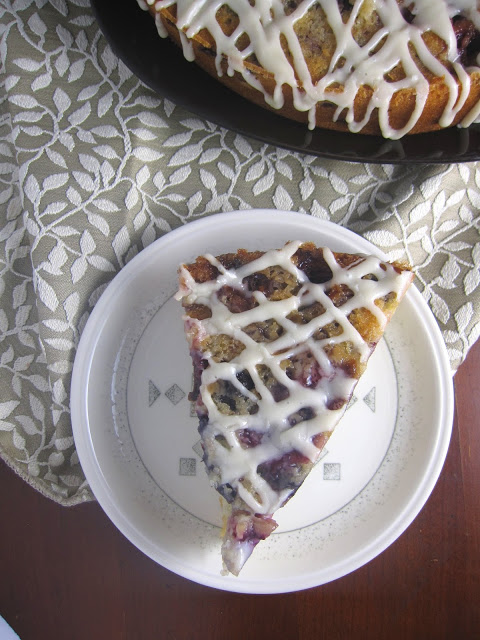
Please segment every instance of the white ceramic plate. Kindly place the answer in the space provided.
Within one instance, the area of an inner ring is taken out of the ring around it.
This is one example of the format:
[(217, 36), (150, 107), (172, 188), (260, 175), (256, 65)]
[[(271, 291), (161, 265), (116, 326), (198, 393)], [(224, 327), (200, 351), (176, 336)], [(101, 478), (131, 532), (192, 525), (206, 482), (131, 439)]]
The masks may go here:
[(424, 505), (440, 473), (448, 448), (453, 416), (453, 387), (448, 358), (438, 326), (419, 292), (412, 286), (375, 352), (342, 421), (329, 442), (327, 451), (292, 501), (277, 513), (278, 529), (266, 542), (260, 543), (239, 577), (221, 575), (220, 538), (222, 511), (219, 497), (208, 483), (199, 454), (197, 424), (187, 397), (191, 384), (192, 368), (183, 332), (181, 307), (175, 298), (178, 265), (207, 251), (216, 254), (243, 247), (249, 249), (274, 248), (289, 240), (310, 240), (337, 250), (383, 254), (371, 244), (344, 228), (300, 213), (258, 210), (214, 215), (172, 231), (141, 252), (113, 280), (97, 304), (83, 332), (74, 366), (71, 397), (73, 430), (80, 461), (93, 492), (110, 519), (130, 541), (159, 564), (191, 580), (225, 590), (252, 593), (274, 593), (298, 590), (323, 584), (355, 570), (379, 554), (403, 532)]

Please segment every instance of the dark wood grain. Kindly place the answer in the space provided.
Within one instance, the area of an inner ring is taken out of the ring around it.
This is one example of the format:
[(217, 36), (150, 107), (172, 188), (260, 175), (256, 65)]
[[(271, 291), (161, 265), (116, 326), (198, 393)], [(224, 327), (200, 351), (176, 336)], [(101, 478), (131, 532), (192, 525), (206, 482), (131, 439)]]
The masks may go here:
[(283, 595), (253, 596), (227, 593), (194, 584), (156, 565), (128, 542), (110, 522), (96, 503), (65, 509), (42, 497), (16, 476), (5, 464), (0, 463), (0, 613), (24, 640), (124, 640), (213, 640), (263, 638), (287, 638), (291, 640), (336, 639), (443, 640), (480, 638), (480, 497), (480, 342), (475, 345), (456, 377), (456, 416), (450, 448), (442, 474), (425, 507), (403, 535), (381, 555), (362, 568), (344, 578), (315, 589)]

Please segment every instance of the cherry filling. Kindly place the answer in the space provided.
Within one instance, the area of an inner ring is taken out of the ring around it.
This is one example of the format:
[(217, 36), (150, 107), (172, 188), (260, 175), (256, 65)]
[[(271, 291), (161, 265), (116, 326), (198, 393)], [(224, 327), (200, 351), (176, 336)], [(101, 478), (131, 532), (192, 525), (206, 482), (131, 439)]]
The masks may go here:
[(334, 398), (327, 401), (326, 405), (327, 409), (332, 410), (338, 410), (342, 408), (345, 404), (346, 402), (346, 398), (342, 398), (338, 397), (340, 398)]
[(236, 540), (242, 542), (251, 542), (255, 544), (261, 540), (266, 539), (278, 526), (276, 522), (270, 517), (266, 515), (258, 514), (254, 515), (246, 511), (239, 510), (233, 513), (228, 523), (227, 534)]
[(247, 428), (236, 430), (235, 434), (243, 449), (255, 447), (257, 446), (262, 442), (263, 434), (257, 431)]
[(409, 3), (408, 6), (401, 6), (400, 9), (402, 16), (407, 23), (411, 24), (414, 20), (415, 16), (412, 12), (414, 5), (413, 3)]
[(347, 285), (342, 283), (343, 284), (335, 284), (330, 288), (326, 291), (326, 295), (331, 299), (335, 307), (339, 307), (346, 303), (348, 300), (354, 296), (354, 293)]
[(252, 296), (246, 296), (242, 291), (226, 285), (220, 288), (216, 297), (228, 308), (231, 313), (240, 313), (252, 309), (258, 304)]
[(472, 21), (461, 15), (457, 15), (452, 20), (452, 25), (456, 36), (458, 53), (461, 61), (465, 66), (476, 64), (476, 58), (480, 50), (480, 33), (476, 28)]
[(199, 396), (200, 390), (202, 372), (208, 367), (208, 361), (202, 358), (202, 354), (198, 351), (192, 348), (191, 352), (191, 356), (193, 364), (193, 381), (192, 390), (187, 397), (190, 402), (195, 402)]
[(351, 11), (353, 7), (353, 1), (345, 0), (337, 0), (340, 12), (342, 13), (347, 11)]
[(289, 397), (290, 393), (287, 387), (281, 383), (278, 382), (272, 386), (269, 390), (275, 402), (281, 402)]
[(310, 351), (306, 351), (292, 356), (289, 360), (285, 370), (286, 374), (289, 378), (298, 382), (303, 386), (307, 388), (316, 388), (323, 376), (323, 373), (318, 362)]
[(205, 429), (208, 425), (208, 416), (206, 415), (200, 415), (199, 418), (199, 423), (198, 430), (201, 435)]
[(279, 300), (296, 294), (300, 288), (300, 284), (296, 280), (295, 276), (278, 265), (273, 266), (261, 271), (255, 272), (243, 278), (242, 283), (251, 293), (257, 291), (263, 293), (268, 300)]
[(302, 249), (301, 246), (294, 255), (293, 260), (298, 269), (303, 271), (311, 282), (315, 284), (319, 284), (327, 282), (332, 279), (333, 274), (329, 266), (323, 256), (323, 253), (320, 248), (315, 251)]
[(293, 450), (278, 458), (260, 464), (257, 468), (257, 473), (269, 484), (271, 488), (278, 492), (287, 489), (298, 489), (307, 475), (313, 464), (308, 458), (297, 451)]
[(290, 426), (294, 426), (301, 422), (310, 420), (314, 418), (316, 414), (312, 407), (303, 407), (297, 413), (292, 414), (288, 417), (288, 421)]
[(249, 372), (245, 369), (236, 374), (237, 379), (246, 389), (250, 391), (254, 389), (255, 387), (254, 383)]
[(244, 278), (242, 282), (248, 287), (249, 291), (260, 291), (268, 297), (268, 294), (273, 291), (274, 282), (264, 274), (260, 272), (256, 272)]
[(277, 380), (268, 366), (264, 365), (256, 365), (256, 368), (261, 380), (271, 394), (275, 402), (280, 402), (288, 398), (290, 394), (288, 388)]
[(218, 493), (230, 504), (233, 502), (238, 492), (228, 483), (224, 483), (216, 486)]

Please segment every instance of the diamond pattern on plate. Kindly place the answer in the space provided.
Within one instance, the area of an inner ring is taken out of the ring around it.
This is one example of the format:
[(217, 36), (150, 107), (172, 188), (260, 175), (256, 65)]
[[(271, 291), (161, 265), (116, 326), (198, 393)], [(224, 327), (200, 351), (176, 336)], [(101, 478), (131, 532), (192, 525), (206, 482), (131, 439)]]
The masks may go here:
[(175, 405), (177, 404), (185, 397), (185, 393), (177, 384), (173, 384), (165, 393), (165, 396)]

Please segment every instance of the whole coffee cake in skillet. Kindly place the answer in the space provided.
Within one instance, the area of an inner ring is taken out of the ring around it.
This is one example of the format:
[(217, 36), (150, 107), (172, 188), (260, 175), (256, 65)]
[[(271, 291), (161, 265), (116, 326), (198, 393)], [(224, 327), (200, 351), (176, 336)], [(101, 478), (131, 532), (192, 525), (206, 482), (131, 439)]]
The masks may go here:
[(428, 132), (455, 125), (468, 126), (480, 116), (480, 11), (476, 0), (228, 0), (222, 3), (212, 0), (140, 0), (141, 6), (153, 13), (160, 36), (169, 36), (181, 47), (186, 58), (197, 63), (211, 75), (247, 99), (292, 119), (308, 122), (308, 126), (379, 135), (396, 140), (406, 134)]

